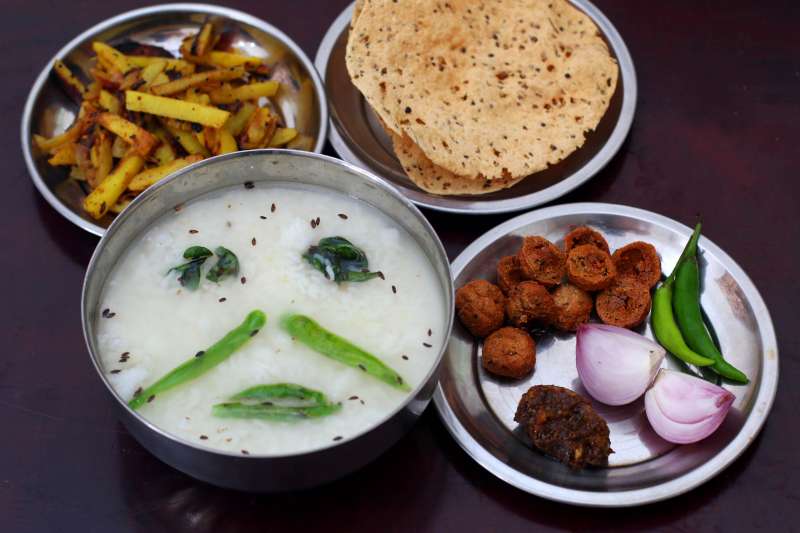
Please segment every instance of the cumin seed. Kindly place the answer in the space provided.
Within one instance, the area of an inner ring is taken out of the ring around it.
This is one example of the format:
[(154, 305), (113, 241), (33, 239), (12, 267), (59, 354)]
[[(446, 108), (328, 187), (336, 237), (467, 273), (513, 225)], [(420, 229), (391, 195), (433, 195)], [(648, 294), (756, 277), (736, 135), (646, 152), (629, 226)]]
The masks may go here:
[(248, 182), (244, 182), (244, 187), (249, 190), (254, 188), (255, 186), (253, 182), (251, 181), (246, 181)]
[(338, 216), (340, 218), (346, 220), (348, 219), (348, 217), (347, 215), (343, 213), (339, 213)]

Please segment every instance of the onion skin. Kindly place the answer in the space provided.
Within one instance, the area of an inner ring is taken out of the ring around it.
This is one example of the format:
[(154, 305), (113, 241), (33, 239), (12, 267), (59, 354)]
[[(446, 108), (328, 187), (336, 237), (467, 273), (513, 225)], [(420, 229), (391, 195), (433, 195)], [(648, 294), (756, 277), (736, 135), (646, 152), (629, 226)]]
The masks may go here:
[(690, 444), (704, 439), (718, 429), (729, 411), (735, 397), (730, 391), (701, 379), (680, 372), (662, 369), (645, 395), (645, 409), (647, 417), (654, 431), (666, 441), (678, 444)]
[(631, 403), (643, 395), (653, 381), (665, 356), (665, 350), (655, 342), (627, 329), (603, 324), (584, 324), (578, 327), (576, 339), (576, 367), (583, 386), (594, 399), (605, 404), (615, 406)]

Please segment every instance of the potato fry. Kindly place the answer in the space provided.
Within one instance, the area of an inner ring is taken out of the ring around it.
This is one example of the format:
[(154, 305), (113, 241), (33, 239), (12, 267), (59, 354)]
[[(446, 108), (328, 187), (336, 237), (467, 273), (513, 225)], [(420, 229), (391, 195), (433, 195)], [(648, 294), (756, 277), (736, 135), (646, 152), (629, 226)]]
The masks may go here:
[(187, 61), (181, 59), (167, 58), (155, 56), (125, 56), (129, 63), (137, 67), (145, 68), (155, 63), (165, 62), (165, 70), (172, 70), (178, 72), (182, 75), (189, 75), (194, 73), (196, 68), (195, 65)]
[(261, 58), (230, 52), (211, 50), (204, 57), (200, 58), (204, 64), (224, 68), (236, 67), (240, 66), (249, 69), (257, 68), (262, 65), (263, 61)]
[(83, 205), (87, 213), (95, 219), (100, 219), (107, 213), (108, 209), (116, 203), (118, 199), (127, 188), (130, 182), (136, 174), (140, 171), (144, 164), (144, 160), (139, 154), (134, 154), (122, 159), (117, 166), (84, 200)]
[(91, 149), (90, 154), (92, 163), (96, 170), (95, 175), (95, 179), (100, 183), (109, 174), (113, 166), (112, 143), (111, 136), (104, 131), (100, 130), (96, 135), (95, 141)]
[(96, 122), (98, 113), (95, 107), (89, 102), (84, 101), (81, 106), (77, 119), (74, 124), (63, 133), (50, 138), (46, 138), (40, 135), (34, 134), (33, 138), (34, 142), (39, 149), (46, 152), (50, 152), (62, 145), (68, 142), (77, 142), (80, 137)]
[(120, 159), (126, 156), (130, 149), (129, 145), (121, 138), (115, 136), (112, 142), (112, 157), (116, 159)]
[(284, 145), (293, 140), (298, 134), (297, 130), (293, 128), (277, 128), (274, 135), (270, 141), (268, 147), (279, 147)]
[(201, 155), (190, 155), (184, 158), (176, 159), (172, 162), (145, 170), (135, 175), (128, 185), (128, 189), (135, 192), (143, 191), (143, 190), (159, 181), (168, 175), (173, 173), (180, 169), (203, 159)]
[(71, 71), (62, 60), (56, 60), (53, 65), (53, 69), (66, 88), (68, 94), (78, 103), (85, 97), (87, 90), (85, 86)]
[(144, 157), (148, 156), (158, 143), (158, 139), (142, 128), (118, 115), (106, 112), (98, 116), (98, 123), (111, 132), (120, 137), (133, 147), (137, 153)]
[(104, 89), (101, 89), (99, 96), (98, 101), (101, 107), (105, 109), (109, 112), (115, 114), (119, 114), (121, 110), (122, 106), (120, 101), (115, 95)]
[(204, 105), (210, 105), (210, 97), (205, 93), (200, 92), (195, 88), (190, 88), (185, 92), (184, 99), (187, 101)]
[(269, 143), (274, 133), (277, 126), (277, 117), (274, 117), (267, 108), (258, 108), (252, 115), (240, 137), (240, 144), (243, 149), (251, 149), (264, 147)]
[(126, 108), (131, 111), (139, 111), (155, 115), (193, 122), (207, 126), (216, 127), (222, 127), (230, 115), (230, 112), (214, 107), (201, 105), (177, 99), (153, 95), (136, 91), (128, 90), (126, 94)]
[(123, 75), (134, 68), (134, 66), (127, 58), (127, 57), (112, 47), (104, 43), (98, 41), (92, 42), (92, 47), (98, 58), (103, 64), (111, 65)]
[(77, 161), (75, 153), (75, 143), (70, 142), (62, 145), (55, 149), (52, 156), (48, 161), (49, 164), (55, 166), (73, 165), (77, 164)]
[(161, 128), (154, 128), (153, 133), (162, 143), (157, 147), (153, 153), (153, 158), (161, 165), (166, 164), (176, 159), (177, 155), (172, 145), (172, 141), (170, 136), (166, 131)]
[(141, 74), (141, 79), (143, 79), (148, 86), (152, 84), (155, 79), (159, 74), (163, 73), (166, 68), (167, 64), (166, 60), (162, 59), (161, 60), (153, 61), (142, 67)]
[(270, 97), (275, 95), (280, 87), (280, 82), (273, 80), (263, 82), (256, 82), (234, 88), (221, 88), (210, 92), (211, 101), (215, 104), (230, 104), (239, 101), (256, 100), (261, 97)]
[(212, 24), (208, 22), (204, 24), (192, 43), (191, 49), (192, 55), (203, 57), (207, 52), (213, 48), (212, 44), (214, 37), (214, 29)]
[(198, 139), (192, 131), (185, 131), (166, 125), (165, 125), (170, 134), (174, 137), (187, 153), (192, 154), (198, 154), (207, 157), (210, 155), (203, 144)]
[(235, 137), (239, 136), (257, 107), (256, 105), (250, 102), (244, 102), (234, 115), (229, 118), (224, 127)]
[(123, 196), (108, 210), (114, 214), (118, 214), (133, 201), (134, 198), (129, 196)]
[(155, 85), (151, 87), (151, 92), (156, 95), (170, 95), (211, 82), (222, 81), (227, 81), (241, 78), (245, 75), (245, 71), (240, 67), (233, 67), (228, 69), (221, 69), (206, 71), (183, 77), (163, 84)]
[(306, 135), (298, 135), (292, 140), (288, 143), (286, 147), (290, 149), (306, 151), (311, 151), (314, 146), (314, 138)]
[(234, 137), (228, 129), (223, 127), (218, 130), (219, 139), (219, 143), (218, 148), (214, 153), (218, 155), (221, 154), (231, 153), (237, 151), (238, 149), (237, 143)]

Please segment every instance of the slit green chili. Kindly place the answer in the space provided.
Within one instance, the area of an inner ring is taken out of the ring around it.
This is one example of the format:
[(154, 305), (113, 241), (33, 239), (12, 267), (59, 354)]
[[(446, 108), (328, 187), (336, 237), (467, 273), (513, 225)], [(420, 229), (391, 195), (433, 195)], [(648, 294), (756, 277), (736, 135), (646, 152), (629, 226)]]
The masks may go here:
[(686, 342), (694, 351), (713, 360), (713, 364), (710, 368), (723, 377), (739, 383), (748, 384), (749, 380), (745, 374), (726, 361), (711, 337), (704, 323), (700, 306), (699, 273), (699, 267), (696, 255), (693, 254), (685, 259), (677, 268), (673, 301), (675, 317)]
[(690, 239), (679, 258), (675, 268), (668, 278), (656, 290), (653, 297), (651, 322), (655, 336), (659, 343), (671, 353), (684, 362), (702, 367), (714, 364), (714, 360), (699, 354), (692, 350), (686, 342), (677, 324), (673, 311), (673, 294), (676, 275), (678, 268), (695, 247), (700, 235), (701, 226), (698, 222)]
[[(317, 418), (333, 414), (341, 409), (341, 403), (331, 403), (322, 392), (291, 383), (276, 383), (278, 384), (258, 385), (247, 389), (231, 397), (230, 400), (242, 400), (235, 402), (226, 402), (212, 406), (212, 412), (214, 416), (226, 418), (258, 419), (272, 421), (288, 422), (311, 418)], [(306, 403), (301, 405), (273, 404), (270, 400), (298, 400)]]
[(312, 319), (303, 315), (295, 314), (282, 317), (280, 323), (282, 328), (295, 339), (317, 352), (351, 367), (357, 368), (393, 387), (403, 391), (410, 391), (410, 387), (399, 374), (376, 357), (341, 337), (325, 329)]
[(254, 310), (248, 314), (244, 321), (205, 351), (199, 352), (196, 356), (180, 365), (152, 384), (128, 402), (129, 407), (135, 410), (155, 398), (155, 396), (175, 387), (197, 378), (224, 361), (256, 334), (266, 324), (266, 316), (261, 310)]
[(257, 419), (272, 421), (288, 422), (327, 416), (341, 410), (341, 404), (314, 405), (302, 407), (257, 405), (234, 402), (214, 405), (212, 409), (212, 414), (217, 417), (226, 418)]

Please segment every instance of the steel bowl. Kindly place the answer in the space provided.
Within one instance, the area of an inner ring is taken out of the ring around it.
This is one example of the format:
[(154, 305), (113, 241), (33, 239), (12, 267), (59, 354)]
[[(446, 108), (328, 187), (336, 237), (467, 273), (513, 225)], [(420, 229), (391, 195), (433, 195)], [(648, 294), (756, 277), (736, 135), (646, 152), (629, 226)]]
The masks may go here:
[[(287, 150), (251, 150), (214, 157), (182, 170), (148, 189), (133, 201), (112, 223), (99, 243), (89, 264), (83, 288), (81, 306), (83, 331), (92, 362), (117, 407), (119, 418), (133, 436), (148, 450), (167, 464), (198, 479), (223, 487), (249, 491), (266, 492), (306, 488), (336, 479), (361, 467), (380, 455), (406, 433), (429, 403), (437, 382), (438, 370), (453, 323), (453, 288), (448, 258), (434, 230), (417, 208), (390, 186), (368, 172), (336, 159), (312, 153)], [(354, 436), (310, 452), (284, 455), (243, 455), (215, 450), (170, 434), (155, 426), (129, 407), (107, 381), (97, 350), (96, 323), (100, 316), (99, 304), (107, 277), (133, 240), (143, 233), (157, 219), (177, 206), (210, 192), (246, 182), (297, 185), (327, 188), (367, 202), (393, 220), (416, 240), (431, 262), (439, 279), (447, 311), (446, 334), (436, 358), (422, 383), (411, 392), (405, 402), (373, 426)]]
[(210, 21), (226, 31), (232, 32), (231, 48), (266, 59), (273, 69), (273, 78), (284, 80), (282, 91), (272, 100), (288, 125), (315, 139), (314, 152), (321, 152), (325, 142), (328, 125), (328, 112), (324, 87), (311, 61), (294, 41), (281, 31), (267, 22), (237, 10), (205, 4), (178, 3), (160, 5), (129, 11), (108, 19), (83, 32), (68, 43), (48, 62), (34, 83), (24, 109), (21, 127), (21, 143), (26, 164), (34, 184), (50, 205), (71, 222), (91, 233), (101, 236), (114, 218), (108, 215), (97, 222), (83, 212), (82, 202), (87, 193), (73, 180), (67, 181), (67, 167), (52, 167), (47, 162), (47, 155), (40, 152), (31, 142), (34, 133), (50, 137), (63, 132), (71, 125), (78, 111), (78, 105), (68, 97), (51, 71), (54, 60), (61, 59), (80, 77), (88, 80), (94, 54), (90, 45), (96, 39), (114, 45), (132, 41), (161, 47), (176, 55), (183, 38), (198, 31), (204, 22)]

